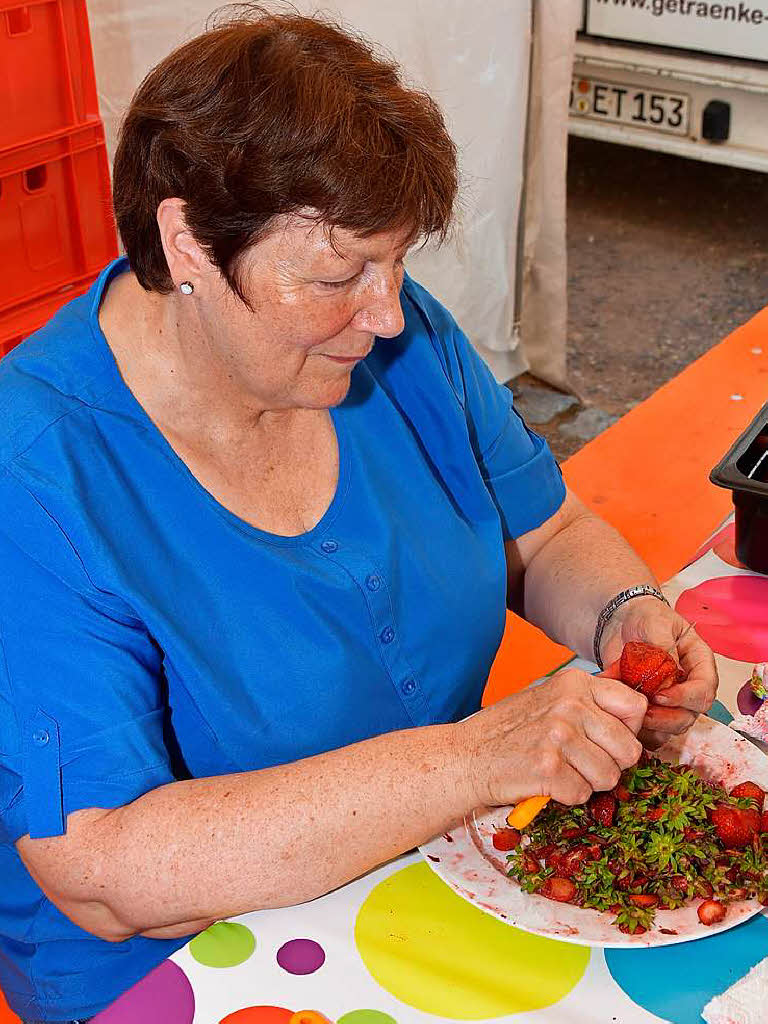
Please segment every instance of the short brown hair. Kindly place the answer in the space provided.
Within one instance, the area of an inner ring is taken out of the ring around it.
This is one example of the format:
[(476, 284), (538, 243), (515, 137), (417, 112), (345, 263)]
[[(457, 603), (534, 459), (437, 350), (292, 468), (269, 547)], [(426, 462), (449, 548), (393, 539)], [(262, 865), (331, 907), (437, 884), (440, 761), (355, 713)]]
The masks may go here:
[(210, 259), (245, 302), (236, 274), (238, 256), (265, 233), (274, 217), (313, 207), (321, 220), (364, 236), (401, 226), (422, 239), (435, 234), (442, 242), (450, 225), (457, 188), (456, 151), (437, 106), (429, 96), (403, 86), (395, 64), (374, 53), (371, 44), (324, 18), (272, 13), (257, 5), (239, 6), (236, 15), (228, 13), (209, 30), (175, 50), (149, 73), (135, 94), (123, 122), (114, 164), (113, 189), (116, 220), (132, 268), (144, 289), (168, 292), (173, 288), (155, 216), (161, 200), (174, 196), (184, 200), (187, 225)]

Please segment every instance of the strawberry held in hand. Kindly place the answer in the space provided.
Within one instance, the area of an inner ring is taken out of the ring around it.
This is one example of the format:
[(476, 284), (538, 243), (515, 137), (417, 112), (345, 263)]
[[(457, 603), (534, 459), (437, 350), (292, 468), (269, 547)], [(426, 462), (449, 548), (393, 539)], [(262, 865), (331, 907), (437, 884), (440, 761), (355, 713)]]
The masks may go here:
[(619, 664), (619, 674), (621, 681), (632, 688), (641, 692), (650, 699), (662, 688), (682, 681), (684, 677), (679, 667), (672, 656), (661, 648), (644, 642), (632, 641), (624, 645)]

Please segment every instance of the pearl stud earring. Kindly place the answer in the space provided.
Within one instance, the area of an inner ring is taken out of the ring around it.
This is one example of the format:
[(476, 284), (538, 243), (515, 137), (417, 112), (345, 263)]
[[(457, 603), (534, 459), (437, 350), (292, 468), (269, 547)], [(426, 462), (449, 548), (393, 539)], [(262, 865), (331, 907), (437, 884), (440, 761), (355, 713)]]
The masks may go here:
[(194, 292), (194, 287), (192, 283), (188, 281), (183, 281), (179, 286), (181, 292), (185, 295), (190, 295)]

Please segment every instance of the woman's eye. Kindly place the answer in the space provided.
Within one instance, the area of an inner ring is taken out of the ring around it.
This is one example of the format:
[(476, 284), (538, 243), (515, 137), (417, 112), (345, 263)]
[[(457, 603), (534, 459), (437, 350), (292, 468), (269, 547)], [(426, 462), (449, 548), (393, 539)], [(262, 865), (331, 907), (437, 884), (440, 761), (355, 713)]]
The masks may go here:
[(321, 286), (332, 289), (337, 288), (341, 288), (351, 283), (358, 275), (354, 274), (346, 279), (339, 281), (320, 281), (318, 282)]

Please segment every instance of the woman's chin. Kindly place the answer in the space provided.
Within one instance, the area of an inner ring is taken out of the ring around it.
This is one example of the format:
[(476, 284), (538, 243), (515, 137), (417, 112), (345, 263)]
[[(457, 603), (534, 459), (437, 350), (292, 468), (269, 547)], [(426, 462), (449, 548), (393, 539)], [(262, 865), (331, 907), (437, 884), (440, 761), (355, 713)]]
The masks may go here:
[(331, 408), (339, 405), (346, 399), (351, 383), (351, 367), (347, 372), (340, 374), (333, 379), (320, 382), (303, 396), (302, 406), (306, 408)]

